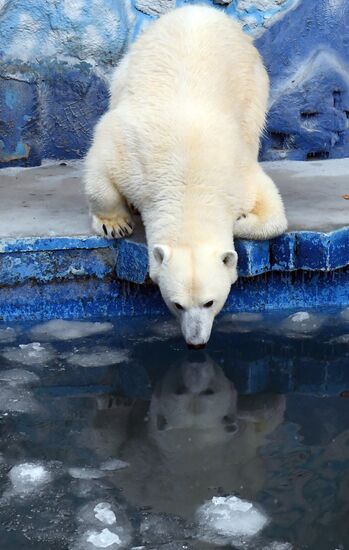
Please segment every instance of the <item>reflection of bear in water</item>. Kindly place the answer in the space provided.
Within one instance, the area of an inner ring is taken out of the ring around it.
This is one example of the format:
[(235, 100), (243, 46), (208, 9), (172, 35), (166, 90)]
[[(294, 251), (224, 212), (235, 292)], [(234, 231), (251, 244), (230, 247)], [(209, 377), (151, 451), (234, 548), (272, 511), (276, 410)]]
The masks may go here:
[[(201, 360), (197, 356), (168, 371), (157, 385), (150, 402), (138, 401), (131, 407), (119, 407), (99, 410), (96, 414), (92, 430), (86, 434), (89, 444), (106, 458), (110, 456), (120, 458), (128, 462), (131, 467), (115, 473), (115, 484), (124, 490), (125, 498), (136, 506), (152, 506), (154, 510), (171, 513), (191, 518), (198, 506), (213, 496), (221, 494), (238, 494), (243, 498), (252, 499), (263, 486), (265, 466), (258, 454), (258, 449), (265, 441), (265, 436), (275, 430), (282, 420), (286, 402), (282, 396), (260, 396), (238, 397), (233, 384), (228, 380), (219, 366), (205, 356)], [(98, 401), (101, 409), (108, 402), (103, 399)]]

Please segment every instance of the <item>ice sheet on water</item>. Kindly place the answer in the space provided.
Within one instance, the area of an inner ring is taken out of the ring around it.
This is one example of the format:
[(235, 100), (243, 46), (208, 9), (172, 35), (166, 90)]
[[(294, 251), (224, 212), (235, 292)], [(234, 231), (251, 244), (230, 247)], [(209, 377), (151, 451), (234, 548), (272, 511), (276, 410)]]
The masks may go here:
[(16, 339), (16, 332), (13, 328), (7, 327), (5, 328), (0, 328), (0, 343), (10, 343), (15, 341)]
[(8, 475), (12, 485), (12, 490), (14, 494), (27, 493), (34, 491), (52, 481), (52, 473), (39, 463), (24, 463), (13, 466)]
[(56, 319), (36, 326), (32, 328), (31, 333), (32, 337), (42, 340), (69, 340), (78, 339), (105, 333), (113, 329), (112, 323), (106, 322), (93, 322), (71, 321)]
[(114, 459), (112, 458), (105, 461), (100, 465), (100, 469), (104, 471), (113, 471), (123, 469), (129, 467), (129, 463), (123, 461), (118, 459)]
[(35, 384), (40, 381), (40, 378), (35, 374), (27, 370), (14, 368), (14, 369), (0, 371), (0, 382), (5, 382), (11, 385), (14, 384), (17, 386), (20, 385), (22, 386)]
[(141, 542), (147, 546), (157, 544), (162, 545), (171, 542), (184, 540), (190, 537), (193, 533), (191, 527), (186, 525), (185, 521), (181, 518), (167, 514), (155, 513), (148, 513), (142, 520), (140, 527)]
[(307, 337), (314, 333), (320, 329), (324, 322), (324, 317), (318, 314), (317, 315), (304, 311), (299, 311), (289, 316), (283, 320), (280, 326), (280, 330), (282, 333), (284, 335), (291, 338), (298, 338), (303, 336)]
[(86, 347), (64, 356), (68, 363), (75, 366), (86, 367), (100, 367), (112, 365), (128, 361), (129, 359), (129, 352), (125, 350), (105, 347), (96, 347), (89, 351)]
[(68, 469), (68, 474), (69, 472), (70, 476), (76, 479), (96, 479), (104, 477), (106, 474), (105, 472), (98, 469), (85, 467), (72, 467)]
[(31, 365), (42, 365), (52, 360), (55, 356), (55, 352), (53, 348), (49, 345), (44, 346), (38, 342), (34, 342), (27, 344), (21, 344), (17, 347), (7, 348), (2, 352), (2, 356), (9, 361), (19, 363), (30, 366)]
[(268, 524), (268, 517), (252, 503), (233, 496), (227, 497), (214, 497), (198, 509), (196, 516), (198, 524), (199, 530), (198, 534), (200, 539), (213, 544), (232, 544), (239, 545), (244, 543), (256, 535)]
[[(33, 491), (28, 494), (16, 494), (6, 500), (2, 500), (0, 507), (0, 524), (2, 528), (13, 533), (14, 538), (10, 537), (13, 542), (12, 550), (32, 548), (30, 549), (44, 548), (48, 550), (54, 548), (67, 549), (76, 527), (74, 521), (74, 501), (66, 497), (63, 491), (53, 484), (44, 485), (41, 491)], [(19, 534), (24, 535), (27, 544), (17, 546), (16, 541)], [(3, 543), (0, 547), (4, 550)]]

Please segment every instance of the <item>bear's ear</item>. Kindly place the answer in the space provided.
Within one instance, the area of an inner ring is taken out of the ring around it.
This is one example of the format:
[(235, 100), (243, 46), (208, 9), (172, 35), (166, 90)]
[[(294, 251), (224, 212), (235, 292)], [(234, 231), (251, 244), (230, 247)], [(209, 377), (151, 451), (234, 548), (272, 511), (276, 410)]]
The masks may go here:
[(228, 267), (232, 269), (236, 268), (238, 259), (238, 256), (235, 250), (229, 250), (224, 253), (221, 258), (223, 263)]
[(153, 255), (156, 261), (159, 266), (163, 263), (165, 263), (170, 259), (171, 253), (171, 249), (168, 245), (164, 245), (156, 244), (153, 248)]
[(222, 253), (221, 259), (224, 265), (228, 268), (231, 275), (231, 284), (234, 284), (238, 278), (237, 267), (238, 256), (235, 250), (231, 249), (233, 250), (226, 251), (223, 255)]

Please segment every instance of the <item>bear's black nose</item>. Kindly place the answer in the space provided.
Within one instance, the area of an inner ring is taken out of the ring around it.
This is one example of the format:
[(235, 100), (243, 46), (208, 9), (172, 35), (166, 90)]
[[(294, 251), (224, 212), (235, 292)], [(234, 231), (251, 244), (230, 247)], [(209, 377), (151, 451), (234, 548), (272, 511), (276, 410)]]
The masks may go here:
[(205, 348), (206, 346), (206, 344), (187, 344), (188, 349), (193, 350), (200, 350)]

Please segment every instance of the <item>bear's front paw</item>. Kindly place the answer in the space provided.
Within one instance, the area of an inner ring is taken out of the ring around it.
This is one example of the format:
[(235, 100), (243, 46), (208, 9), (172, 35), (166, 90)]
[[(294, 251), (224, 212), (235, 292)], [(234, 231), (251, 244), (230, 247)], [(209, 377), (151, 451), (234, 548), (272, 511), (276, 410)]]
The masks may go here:
[(134, 229), (134, 223), (132, 219), (128, 216), (114, 216), (109, 218), (105, 217), (100, 217), (96, 215), (92, 215), (92, 225), (94, 232), (108, 239), (115, 239), (120, 238), (127, 237), (131, 235)]

